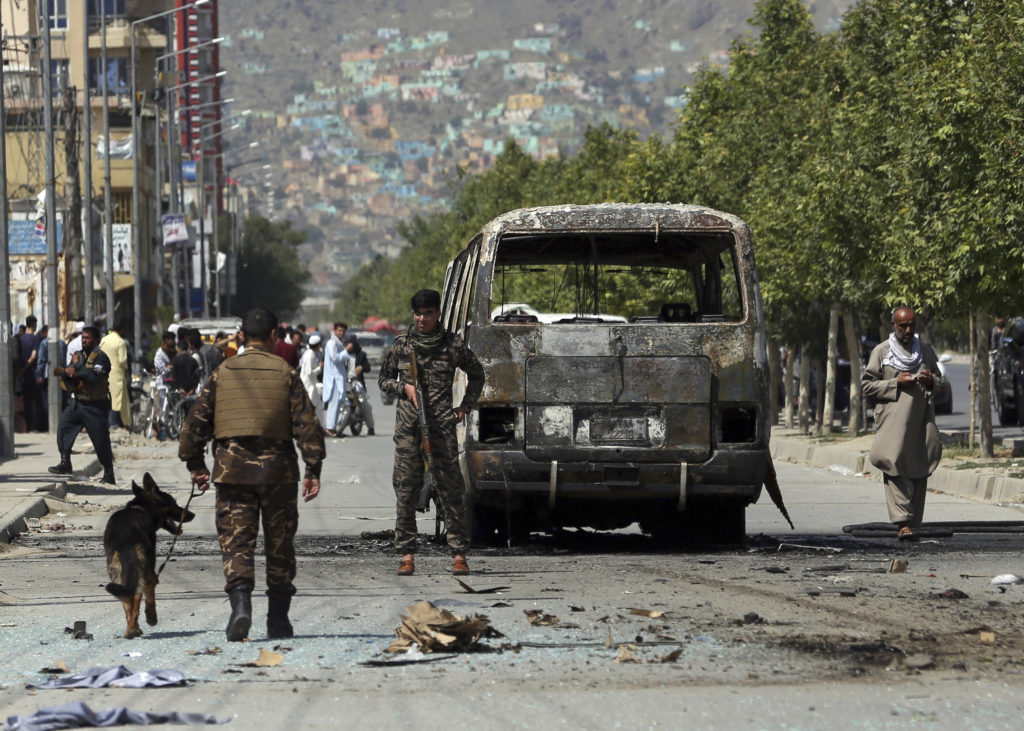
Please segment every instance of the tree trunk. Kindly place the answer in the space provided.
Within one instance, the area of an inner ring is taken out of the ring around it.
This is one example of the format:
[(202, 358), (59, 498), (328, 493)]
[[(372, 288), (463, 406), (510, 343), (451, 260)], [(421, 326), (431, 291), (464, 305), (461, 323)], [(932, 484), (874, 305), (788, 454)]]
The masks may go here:
[(801, 362), (800, 375), (800, 386), (798, 406), (798, 422), (799, 428), (802, 433), (808, 433), (811, 419), (810, 406), (810, 382), (811, 366), (809, 354), (809, 343), (803, 343), (800, 348), (800, 358)]
[[(64, 126), (64, 149), (66, 165), (64, 197), (66, 208), (64, 223), (66, 309), (64, 313), (65, 318), (78, 317), (84, 310), (84, 300), (87, 290), (83, 275), (82, 195), (79, 174), (79, 112), (76, 101), (77, 89), (69, 85), (65, 90), (62, 111)], [(60, 335), (59, 323), (50, 323), (54, 335), (50, 342), (54, 342)]]
[(830, 310), (829, 319), (823, 405), (821, 423), (821, 430), (823, 434), (831, 434), (833, 429), (835, 405), (837, 358), (838, 360), (837, 348), (839, 321), (839, 310), (837, 305), (833, 305)]
[(991, 395), (991, 384), (988, 351), (988, 337), (987, 326), (989, 318), (985, 310), (977, 310), (974, 315), (975, 338), (976, 387), (978, 396), (977, 401), (978, 405), (980, 452), (982, 458), (993, 458), (992, 404)]
[(781, 372), (781, 362), (779, 350), (779, 344), (775, 341), (768, 339), (768, 346), (769, 379), (770, 399), (770, 424), (774, 426), (779, 422), (779, 394), (782, 381)]
[(843, 313), (843, 323), (850, 363), (850, 395), (848, 433), (852, 436), (856, 436), (861, 428), (861, 416), (863, 405), (861, 382), (862, 370), (860, 347), (860, 340), (858, 336), (853, 315), (849, 313)]
[(825, 390), (824, 386), (825, 376), (824, 362), (820, 358), (816, 358), (813, 363), (815, 375), (815, 388), (816, 394), (815, 409), (812, 415), (815, 421), (815, 433), (821, 433), (823, 421)]
[(795, 372), (795, 362), (796, 352), (794, 348), (788, 348), (786, 351), (786, 359), (784, 367), (784, 390), (783, 423), (786, 429), (793, 429), (794, 413), (793, 407), (795, 400), (794, 386)]

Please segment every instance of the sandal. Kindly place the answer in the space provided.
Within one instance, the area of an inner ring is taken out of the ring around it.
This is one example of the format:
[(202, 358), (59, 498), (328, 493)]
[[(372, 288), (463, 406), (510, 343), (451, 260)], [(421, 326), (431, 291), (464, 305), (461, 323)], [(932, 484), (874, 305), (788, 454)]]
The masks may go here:
[(897, 540), (903, 542), (914, 542), (918, 541), (918, 537), (910, 527), (909, 525), (901, 525), (897, 532)]

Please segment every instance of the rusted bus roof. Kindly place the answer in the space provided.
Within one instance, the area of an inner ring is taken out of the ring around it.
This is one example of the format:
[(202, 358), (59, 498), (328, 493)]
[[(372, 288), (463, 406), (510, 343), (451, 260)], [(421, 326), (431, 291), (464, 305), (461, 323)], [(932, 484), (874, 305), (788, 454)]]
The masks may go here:
[[(482, 230), (486, 242), (495, 233), (557, 231), (562, 232), (611, 231), (622, 230), (637, 231), (649, 228), (653, 233), (659, 230), (705, 230), (732, 231), (742, 234), (742, 238), (749, 238), (749, 230), (746, 224), (737, 216), (701, 206), (682, 204), (605, 203), (588, 205), (567, 205), (516, 209), (491, 220)], [(493, 257), (492, 247), (486, 245), (480, 255), (483, 262)]]

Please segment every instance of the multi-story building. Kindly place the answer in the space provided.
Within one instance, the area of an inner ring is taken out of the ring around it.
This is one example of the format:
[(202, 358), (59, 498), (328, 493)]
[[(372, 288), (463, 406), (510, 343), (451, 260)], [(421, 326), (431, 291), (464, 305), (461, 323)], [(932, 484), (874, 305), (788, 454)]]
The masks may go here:
[[(19, 3), (3, 2), (2, 14), (8, 198), (12, 217), (9, 243), (12, 285), (12, 314), (17, 322), (32, 313), (44, 321), (45, 239), (36, 234), (45, 182), (42, 21), (50, 26), (50, 78), (53, 99), (55, 182), (61, 279), (59, 287), (61, 319), (88, 312), (87, 298), (94, 297), (95, 313), (105, 313), (103, 294), (111, 280), (116, 293), (115, 311), (109, 320), (139, 314), (149, 329), (157, 303), (172, 303), (170, 250), (163, 245), (162, 214), (177, 211), (198, 215), (197, 208), (190, 211), (180, 164), (198, 152), (199, 125), (206, 125), (207, 155), (220, 154), (216, 121), (221, 113), (216, 43), (216, 0), (24, 0)], [(92, 229), (85, 231), (83, 212), (86, 189), (92, 187)], [(138, 141), (132, 137), (132, 71), (134, 66)], [(92, 255), (94, 282), (84, 282), (84, 257)], [(102, 251), (109, 232), (112, 241), (113, 265), (106, 265)], [(134, 313), (135, 277), (139, 278), (142, 313)], [(106, 198), (104, 191), (109, 161), (109, 227), (105, 224)], [(89, 115), (90, 139), (84, 141), (85, 114)], [(135, 242), (138, 246), (138, 272), (133, 268)], [(91, 175), (86, 182), (86, 155), (90, 155)]]

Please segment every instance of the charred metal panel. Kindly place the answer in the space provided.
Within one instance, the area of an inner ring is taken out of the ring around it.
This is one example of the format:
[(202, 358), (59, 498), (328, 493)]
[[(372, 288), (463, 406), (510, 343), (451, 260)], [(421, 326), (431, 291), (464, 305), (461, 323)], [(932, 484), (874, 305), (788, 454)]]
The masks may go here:
[(704, 357), (605, 357), (533, 357), (526, 360), (527, 401), (531, 403), (594, 403), (605, 404), (628, 403), (708, 403), (710, 396), (710, 362)]

